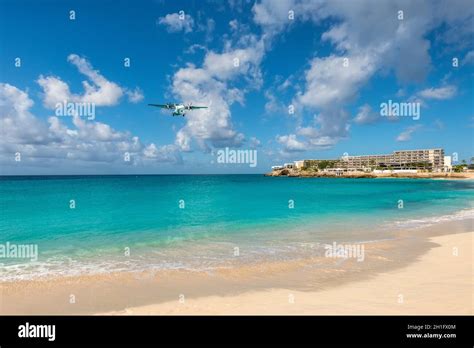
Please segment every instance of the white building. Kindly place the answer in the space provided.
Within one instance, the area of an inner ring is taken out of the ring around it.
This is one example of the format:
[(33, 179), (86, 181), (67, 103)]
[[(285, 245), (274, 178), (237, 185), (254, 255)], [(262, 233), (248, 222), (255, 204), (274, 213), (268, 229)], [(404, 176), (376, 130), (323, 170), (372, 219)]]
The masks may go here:
[(294, 162), (295, 168), (299, 169), (303, 169), (304, 165), (304, 160), (299, 160)]
[(446, 172), (451, 172), (452, 170), (452, 163), (451, 156), (444, 156), (444, 166), (443, 170)]

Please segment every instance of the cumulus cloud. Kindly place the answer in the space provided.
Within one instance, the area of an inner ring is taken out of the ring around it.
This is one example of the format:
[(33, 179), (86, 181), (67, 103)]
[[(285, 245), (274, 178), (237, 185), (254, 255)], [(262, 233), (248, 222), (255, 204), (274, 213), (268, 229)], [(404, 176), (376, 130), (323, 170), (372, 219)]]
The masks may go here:
[[(267, 36), (272, 37), (285, 30), (290, 29), (295, 21), (311, 21), (318, 25), (329, 19), (334, 23), (320, 38), (334, 45), (335, 52), (325, 57), (316, 57), (311, 60), (309, 68), (305, 71), (305, 85), (303, 91), (297, 94), (294, 101), (299, 113), (308, 114), (306, 110), (319, 112), (317, 123), (309, 125), (315, 130), (306, 135), (308, 144), (331, 144), (347, 136), (349, 119), (344, 109), (348, 104), (356, 99), (359, 92), (376, 73), (393, 71), (398, 79), (402, 83), (423, 81), (431, 69), (430, 46), (428, 34), (438, 27), (449, 31), (452, 38), (457, 31), (465, 31), (473, 17), (474, 9), (465, 1), (454, 1), (448, 6), (445, 1), (405, 1), (377, 2), (375, 7), (373, 1), (339, 1), (281, 0), (276, 3), (270, 0), (263, 0), (253, 6), (254, 22), (260, 25)], [(294, 15), (294, 21), (290, 17), (290, 10)], [(361, 113), (359, 120), (365, 120)], [(399, 18), (401, 9), (403, 18)], [(343, 65), (345, 57), (347, 64)]]
[(177, 32), (184, 31), (185, 33), (192, 32), (194, 24), (194, 20), (190, 15), (182, 13), (172, 13), (158, 19), (158, 24), (166, 27), (167, 31), (172, 33)]
[(363, 106), (359, 107), (358, 112), (355, 118), (354, 117), (354, 122), (358, 124), (368, 124), (376, 122), (379, 118), (379, 115), (373, 111), (369, 104), (364, 104)]
[(190, 64), (178, 70), (174, 75), (172, 81), (172, 93), (184, 102), (190, 102), (196, 105), (204, 104), (208, 106), (208, 109), (197, 110), (187, 113), (185, 126), (178, 131), (176, 137), (176, 144), (182, 151), (191, 151), (193, 140), (203, 151), (209, 151), (213, 147), (240, 146), (246, 137), (234, 129), (231, 117), (230, 107), (234, 102), (243, 103), (246, 88), (238, 88), (232, 85), (243, 79), (257, 87), (261, 82), (261, 75), (259, 67), (264, 52), (263, 43), (254, 36), (241, 37), (239, 47), (232, 47), (229, 42), (222, 53), (211, 51), (207, 52), (201, 67)]
[(315, 58), (311, 61), (310, 68), (305, 72), (306, 87), (304, 92), (298, 94), (296, 103), (305, 107), (324, 109), (334, 108), (338, 104), (344, 103), (353, 99), (362, 85), (371, 77), (374, 72), (375, 67), (374, 60), (370, 55), (358, 55), (346, 57), (340, 57), (332, 55), (324, 58)]
[(442, 100), (449, 99), (455, 96), (457, 92), (457, 90), (456, 86), (450, 85), (446, 86), (445, 86), (437, 88), (431, 88), (425, 89), (419, 92), (418, 95), (423, 98), (428, 99), (435, 99)]
[(170, 145), (157, 148), (154, 144), (143, 145), (139, 138), (128, 133), (116, 130), (106, 123), (85, 121), (78, 116), (72, 117), (72, 127), (68, 127), (59, 117), (49, 117), (46, 122), (38, 118), (31, 113), (33, 102), (25, 91), (9, 84), (0, 83), (0, 128), (2, 132), (0, 143), (0, 157), (3, 162), (12, 161), (14, 153), (21, 152), (22, 161), (40, 163), (49, 163), (53, 164), (59, 161), (71, 161), (75, 165), (85, 162), (127, 164), (124, 160), (125, 153), (130, 154), (130, 164), (139, 164), (151, 159), (157, 162), (180, 162), (181, 158), (177, 146)]
[(145, 98), (141, 89), (137, 87), (136, 89), (132, 90), (127, 90), (126, 92), (128, 99), (131, 103), (137, 103), (143, 100)]
[(9, 149), (14, 150), (14, 144), (27, 145), (39, 145), (48, 143), (56, 137), (50, 138), (48, 131), (48, 127), (37, 119), (30, 111), (34, 103), (29, 97), (27, 93), (9, 84), (4, 83), (0, 83), (0, 130), (2, 133), (1, 142), (2, 140), (2, 149)]
[(299, 152), (307, 150), (306, 145), (302, 142), (298, 140), (297, 139), (295, 134), (288, 134), (290, 135), (277, 136), (276, 141), (282, 145), (283, 145), (285, 151), (288, 152)]
[[(68, 84), (61, 80), (61, 78), (53, 76), (45, 76), (41, 75), (37, 81), (43, 90), (43, 103), (46, 108), (54, 109), (57, 103), (69, 102), (86, 103), (92, 103), (98, 106), (112, 106), (117, 104), (120, 100), (124, 93), (128, 94), (131, 101), (136, 102), (140, 100), (140, 95), (143, 99), (142, 92), (138, 89), (134, 91), (129, 91), (125, 88), (123, 88), (114, 82), (108, 80), (96, 70), (92, 66), (86, 59), (74, 54), (68, 56), (67, 60), (76, 67), (81, 74), (85, 75), (89, 79), (82, 82), (84, 90), (83, 94), (76, 94), (71, 92)], [(133, 94), (131, 99), (129, 93)]]
[[(305, 1), (297, 0), (282, 0), (278, 1), (266, 0), (262, 0), (261, 2), (255, 3), (252, 9), (254, 22), (262, 27), (267, 37), (272, 37), (282, 31), (285, 27), (290, 26), (297, 20), (301, 20), (316, 19), (317, 14), (322, 5), (321, 1), (313, 1), (309, 0)], [(291, 14), (290, 11), (294, 11)]]
[(203, 67), (211, 76), (221, 80), (227, 80), (239, 75), (244, 76), (250, 75), (256, 81), (260, 76), (259, 64), (263, 56), (264, 51), (262, 42), (257, 40), (255, 36), (250, 36), (252, 43), (256, 45), (255, 47), (249, 46), (242, 48), (231, 49), (222, 53), (218, 53), (211, 51), (207, 53), (204, 62)]
[(169, 144), (170, 145), (157, 146), (153, 143), (143, 148), (143, 155), (145, 160), (150, 160), (162, 162), (182, 163), (182, 159), (178, 149), (175, 145)]

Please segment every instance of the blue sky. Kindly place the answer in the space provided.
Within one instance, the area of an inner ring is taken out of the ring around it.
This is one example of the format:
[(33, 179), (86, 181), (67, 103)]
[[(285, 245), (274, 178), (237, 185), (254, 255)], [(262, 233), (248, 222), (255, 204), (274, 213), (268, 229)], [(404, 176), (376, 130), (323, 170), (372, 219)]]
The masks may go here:
[[(473, 92), (474, 54), (473, 45), (473, 10), (468, 1), (302, 1), (298, 0), (252, 1), (42, 1), (1, 0), (0, 5), (0, 28), (2, 39), (0, 50), (0, 108), (1, 124), (0, 161), (3, 174), (248, 173), (263, 173), (272, 165), (307, 158), (337, 158), (346, 153), (352, 155), (391, 152), (398, 149), (443, 147), (448, 155), (457, 151), (461, 160), (474, 157), (473, 134), (474, 127)], [(227, 147), (231, 149), (257, 150), (258, 166), (216, 163), (216, 152)], [(380, 104), (390, 101), (401, 103), (421, 103), (420, 118), (407, 117), (389, 118), (380, 116)], [(95, 118), (56, 116), (56, 103), (63, 100), (95, 104)], [(146, 105), (163, 102), (182, 102), (209, 105), (209, 110), (189, 112), (184, 119)], [(125, 58), (130, 58), (130, 67), (123, 66)], [(130, 154), (130, 161), (124, 161), (124, 153)], [(19, 152), (22, 161), (14, 161)], [(452, 66), (455, 57), (459, 66)], [(290, 105), (296, 112), (288, 113)], [(75, 20), (69, 19), (74, 10)]]

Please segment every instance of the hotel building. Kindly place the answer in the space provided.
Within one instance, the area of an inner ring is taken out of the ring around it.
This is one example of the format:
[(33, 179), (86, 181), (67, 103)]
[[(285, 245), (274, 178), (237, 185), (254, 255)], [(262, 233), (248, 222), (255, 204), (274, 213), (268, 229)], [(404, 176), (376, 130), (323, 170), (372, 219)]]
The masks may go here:
[(375, 167), (387, 169), (401, 170), (402, 169), (417, 169), (440, 170), (444, 168), (444, 149), (425, 149), (423, 150), (407, 150), (395, 151), (391, 154), (356, 156), (343, 156), (339, 162), (345, 168), (366, 169), (370, 169)]

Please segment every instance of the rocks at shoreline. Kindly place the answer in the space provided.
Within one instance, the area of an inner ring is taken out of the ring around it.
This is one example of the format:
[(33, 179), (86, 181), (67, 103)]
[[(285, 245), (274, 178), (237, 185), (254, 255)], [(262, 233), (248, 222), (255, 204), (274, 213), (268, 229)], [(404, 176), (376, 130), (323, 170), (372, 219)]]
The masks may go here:
[(462, 179), (474, 179), (474, 172), (450, 173), (379, 173), (357, 172), (350, 172), (334, 173), (319, 171), (312, 171), (284, 168), (286, 169), (277, 170), (264, 174), (265, 176), (276, 177), (290, 177), (313, 178), (319, 178), (323, 177), (330, 178), (439, 178)]

